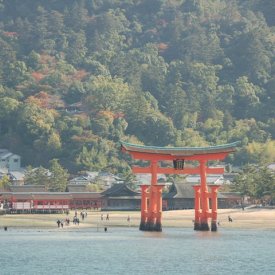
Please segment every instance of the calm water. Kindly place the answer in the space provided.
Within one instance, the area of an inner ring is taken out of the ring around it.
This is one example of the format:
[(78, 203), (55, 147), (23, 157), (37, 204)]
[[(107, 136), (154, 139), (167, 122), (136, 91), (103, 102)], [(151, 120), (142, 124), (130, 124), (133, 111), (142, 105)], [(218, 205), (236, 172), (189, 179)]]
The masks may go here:
[(0, 231), (0, 274), (128, 274), (234, 274), (275, 274), (275, 231), (235, 230), (228, 230), (222, 229), (217, 233), (205, 232), (196, 232), (191, 229), (172, 229), (164, 228), (164, 233), (155, 233), (141, 232), (134, 228), (109, 228), (107, 233), (99, 232), (95, 229), (82, 229), (73, 231), (51, 230), (10, 229), (8, 232)]

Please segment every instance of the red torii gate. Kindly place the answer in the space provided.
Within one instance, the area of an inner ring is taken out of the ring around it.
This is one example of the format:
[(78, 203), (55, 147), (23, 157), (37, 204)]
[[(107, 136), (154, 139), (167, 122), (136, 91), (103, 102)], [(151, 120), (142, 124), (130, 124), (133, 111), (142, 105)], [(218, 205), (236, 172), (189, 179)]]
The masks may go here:
[[(206, 174), (224, 174), (224, 168), (212, 168), (207, 166), (207, 161), (218, 160), (223, 160), (229, 153), (234, 152), (239, 142), (221, 145), (205, 147), (167, 147), (145, 146), (121, 142), (121, 148), (123, 152), (127, 152), (135, 159), (149, 161), (150, 165), (147, 167), (132, 166), (133, 173), (151, 173), (151, 185), (141, 185), (141, 217), (140, 230), (147, 231), (162, 231), (161, 216), (162, 218), (162, 190), (164, 185), (157, 185), (157, 174), (199, 174), (201, 180), (200, 185), (193, 186), (195, 193), (195, 213), (194, 230), (209, 231), (208, 219), (211, 218), (211, 231), (217, 231), (217, 191), (220, 185), (207, 185), (206, 178)], [(173, 161), (174, 168), (166, 167), (160, 167), (158, 164), (159, 161), (165, 161), (169, 160)], [(184, 161), (199, 161), (199, 167), (184, 167)], [(211, 199), (211, 213), (209, 206), (209, 199)], [(211, 191), (207, 188), (209, 187)]]

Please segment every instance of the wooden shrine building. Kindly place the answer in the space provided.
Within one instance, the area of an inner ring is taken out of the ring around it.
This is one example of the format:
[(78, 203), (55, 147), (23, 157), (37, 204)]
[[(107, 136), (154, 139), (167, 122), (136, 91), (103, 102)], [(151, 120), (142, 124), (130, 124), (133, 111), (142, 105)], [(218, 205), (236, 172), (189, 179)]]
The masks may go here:
[(131, 189), (124, 183), (119, 183), (121, 184), (116, 184), (101, 193), (102, 197), (102, 210), (140, 210), (141, 195), (142, 194)]

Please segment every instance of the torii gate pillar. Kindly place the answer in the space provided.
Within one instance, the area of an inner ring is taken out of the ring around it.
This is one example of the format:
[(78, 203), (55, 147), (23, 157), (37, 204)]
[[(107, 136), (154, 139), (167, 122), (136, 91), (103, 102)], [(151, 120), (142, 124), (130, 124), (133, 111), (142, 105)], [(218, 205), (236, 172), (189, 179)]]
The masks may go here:
[(208, 231), (209, 229), (208, 223), (209, 211), (209, 200), (206, 176), (206, 160), (201, 160), (200, 163), (200, 169), (201, 187), (200, 191), (201, 199), (201, 206), (202, 212), (201, 210), (200, 226), (200, 230), (204, 231)]
[(151, 185), (141, 185), (141, 215), (140, 230), (147, 231), (162, 231), (162, 226), (161, 222), (162, 214), (162, 190), (165, 185), (157, 185), (157, 172), (158, 168), (156, 160), (152, 160), (150, 165), (151, 175)]

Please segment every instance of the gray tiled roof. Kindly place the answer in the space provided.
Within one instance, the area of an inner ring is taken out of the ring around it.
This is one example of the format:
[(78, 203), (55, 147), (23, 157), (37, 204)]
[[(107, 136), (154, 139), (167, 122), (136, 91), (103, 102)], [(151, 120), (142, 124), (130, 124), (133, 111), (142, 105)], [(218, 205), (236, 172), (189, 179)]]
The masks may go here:
[(194, 198), (194, 193), (193, 186), (194, 184), (187, 183), (186, 181), (183, 181), (179, 182), (175, 182), (171, 187), (169, 193), (164, 194), (163, 197), (164, 199), (181, 198)]
[(46, 192), (46, 189), (44, 185), (23, 185), (21, 186), (10, 186), (11, 193), (12, 192)]
[(121, 184), (115, 184), (110, 188), (101, 193), (105, 196), (108, 197), (113, 197), (130, 196), (136, 196), (141, 194), (131, 189), (124, 183)]
[(67, 188), (69, 192), (87, 192), (87, 185), (83, 184), (77, 184), (79, 185), (72, 184), (71, 185), (67, 185)]
[[(164, 194), (163, 197), (165, 199), (171, 199), (175, 198), (177, 199), (181, 198), (180, 199), (186, 198), (184, 199), (190, 198), (194, 199), (195, 196), (193, 186), (195, 185), (191, 183), (187, 183), (184, 179), (184, 181), (173, 183), (173, 184), (170, 189), (169, 193)], [(240, 193), (234, 192), (218, 192), (218, 198), (223, 199), (240, 199), (241, 197)]]

